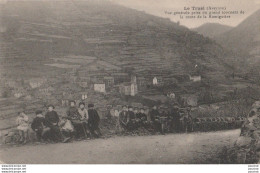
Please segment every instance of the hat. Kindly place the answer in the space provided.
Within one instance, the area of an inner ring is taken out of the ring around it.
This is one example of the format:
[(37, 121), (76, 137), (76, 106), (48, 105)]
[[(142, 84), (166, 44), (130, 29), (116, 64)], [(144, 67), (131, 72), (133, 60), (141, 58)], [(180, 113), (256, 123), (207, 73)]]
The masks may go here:
[(89, 109), (90, 107), (94, 107), (94, 104), (88, 104)]
[(248, 116), (251, 117), (255, 115), (257, 111), (257, 109), (253, 108), (255, 109), (253, 109), (249, 112)]
[(38, 110), (34, 113), (37, 115), (42, 114), (42, 111), (40, 110)]
[(85, 107), (85, 103), (84, 102), (81, 102), (80, 101), (79, 106), (84, 105)]
[(51, 108), (55, 109), (55, 106), (51, 104), (50, 104), (46, 107), (50, 108), (48, 107), (53, 107)]
[(123, 107), (127, 108), (127, 105), (123, 105)]

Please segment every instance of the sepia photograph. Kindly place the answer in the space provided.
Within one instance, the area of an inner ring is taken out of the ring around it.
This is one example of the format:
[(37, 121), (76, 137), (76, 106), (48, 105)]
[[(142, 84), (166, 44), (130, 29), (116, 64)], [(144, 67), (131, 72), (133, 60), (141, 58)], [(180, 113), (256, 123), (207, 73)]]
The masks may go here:
[(260, 0), (0, 0), (0, 165), (15, 164), (22, 165), (31, 164), (167, 164), (260, 164)]

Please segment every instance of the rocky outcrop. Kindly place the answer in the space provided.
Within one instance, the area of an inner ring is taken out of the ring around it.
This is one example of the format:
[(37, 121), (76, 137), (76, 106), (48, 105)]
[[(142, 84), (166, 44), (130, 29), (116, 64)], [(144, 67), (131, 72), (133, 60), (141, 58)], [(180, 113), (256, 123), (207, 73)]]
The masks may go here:
[(226, 154), (227, 156), (227, 163), (249, 164), (252, 164), (259, 163), (260, 155), (260, 101), (256, 101), (252, 106), (252, 110), (248, 113), (247, 118), (243, 125), (242, 126), (240, 135), (232, 148), (228, 149)]

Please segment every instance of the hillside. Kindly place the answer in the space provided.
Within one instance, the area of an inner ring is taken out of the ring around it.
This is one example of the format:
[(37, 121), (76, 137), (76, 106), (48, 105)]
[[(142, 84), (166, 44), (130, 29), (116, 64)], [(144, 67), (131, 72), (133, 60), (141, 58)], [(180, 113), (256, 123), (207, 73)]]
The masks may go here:
[(212, 38), (217, 37), (217, 36), (226, 32), (232, 29), (232, 27), (231, 26), (223, 25), (216, 23), (206, 23), (198, 27), (193, 29), (193, 30), (206, 37)]
[[(82, 56), (94, 57), (100, 63), (107, 66), (113, 66), (113, 70), (133, 69), (137, 73), (142, 75), (153, 74), (174, 74), (179, 75), (193, 73), (195, 70), (194, 66), (197, 64), (201, 69), (202, 74), (206, 74), (218, 72), (223, 74), (230, 70), (229, 66), (225, 63), (225, 59), (231, 55), (226, 52), (218, 45), (209, 39), (193, 32), (184, 27), (165, 19), (146, 14), (141, 12), (115, 5), (105, 1), (67, 1), (59, 2), (8, 2), (4, 7), (1, 14), (3, 19), (1, 28), (8, 28), (3, 30), (1, 40), (2, 63), (4, 71), (5, 75), (22, 75), (27, 76), (56, 75), (60, 72), (66, 71), (66, 67), (71, 68), (67, 64), (65, 68), (57, 68), (53, 58), (62, 58), (65, 56), (73, 57)], [(71, 65), (76, 62), (70, 62)], [(102, 66), (96, 70), (104, 67)]]
[[(12, 1), (0, 7), (0, 71), (0, 95), (0, 108), (1, 128), (8, 128), (14, 124), (17, 111), (26, 110), (29, 116), (33, 117), (36, 109), (44, 109), (47, 104), (51, 103), (55, 105), (58, 113), (62, 116), (66, 106), (61, 104), (64, 99), (71, 99), (80, 100), (82, 95), (87, 93), (87, 102), (93, 102), (102, 116), (106, 113), (107, 105), (128, 104), (141, 104), (145, 106), (150, 106), (162, 100), (167, 100), (167, 92), (173, 92), (179, 97), (193, 95), (198, 95), (198, 104), (211, 102), (224, 101), (230, 98), (231, 94), (237, 90), (247, 90), (248, 81), (240, 78), (232, 78), (231, 75), (234, 70), (232, 64), (237, 57), (210, 39), (201, 35), (167, 19), (154, 16), (138, 11), (119, 6), (103, 0), (90, 1)], [(144, 89), (138, 89), (138, 95), (131, 97), (119, 92), (119, 85), (130, 81), (130, 73), (136, 73), (137, 79), (144, 78)], [(99, 83), (100, 78), (111, 77), (115, 80), (115, 85), (107, 89), (105, 94), (94, 91), (93, 83)], [(151, 86), (152, 80), (155, 76), (163, 80), (161, 87)], [(190, 80), (189, 75), (200, 75), (201, 81), (196, 83)], [(44, 83), (37, 88), (31, 87), (31, 83), (35, 84), (35, 79)]]
[[(250, 60), (254, 60), (258, 58), (259, 58), (260, 52), (260, 19), (260, 10), (258, 10), (246, 19), (236, 27), (232, 29), (227, 32), (220, 35), (214, 38), (214, 39), (224, 47), (230, 49), (234, 52), (238, 54), (243, 54), (245, 58), (243, 58), (249, 60), (249, 56), (245, 55), (250, 55), (251, 56)], [(254, 64), (255, 62), (256, 61), (252, 62)]]

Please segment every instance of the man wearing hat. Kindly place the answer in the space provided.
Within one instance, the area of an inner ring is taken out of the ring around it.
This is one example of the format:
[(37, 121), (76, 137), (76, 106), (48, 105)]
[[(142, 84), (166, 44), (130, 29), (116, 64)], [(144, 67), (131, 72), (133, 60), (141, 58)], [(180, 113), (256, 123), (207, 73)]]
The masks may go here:
[(88, 122), (91, 134), (95, 136), (96, 137), (97, 137), (101, 136), (100, 127), (99, 129), (100, 118), (97, 111), (94, 108), (94, 104), (88, 104), (88, 113), (89, 117)]
[(180, 122), (181, 116), (178, 105), (176, 104), (174, 105), (173, 106), (173, 107), (171, 111), (171, 116), (170, 116), (172, 121), (171, 125), (171, 129), (175, 131), (176, 132), (180, 132), (181, 128), (181, 120)]
[(160, 114), (158, 110), (156, 105), (154, 105), (152, 109), (149, 113), (153, 127), (155, 131), (160, 131), (161, 129), (161, 124), (159, 120)]
[(136, 115), (136, 119), (138, 120), (139, 124), (140, 128), (141, 126), (142, 128), (147, 120), (147, 117), (145, 113), (144, 108), (141, 108), (139, 112), (138, 110), (138, 113)]
[(127, 128), (127, 124), (128, 114), (128, 110), (126, 105), (124, 105), (122, 110), (119, 115), (119, 122), (121, 129), (126, 130)]
[(135, 119), (135, 114), (133, 110), (133, 108), (134, 107), (130, 106), (128, 108), (127, 126), (127, 129), (130, 131), (135, 130), (136, 126)]
[(58, 125), (59, 121), (59, 117), (56, 111), (54, 111), (55, 107), (52, 105), (48, 105), (48, 109), (46, 114), (45, 115), (45, 119), (47, 123), (47, 125), (50, 129), (50, 136), (53, 141), (57, 142), (62, 141), (62, 136)]

